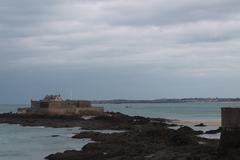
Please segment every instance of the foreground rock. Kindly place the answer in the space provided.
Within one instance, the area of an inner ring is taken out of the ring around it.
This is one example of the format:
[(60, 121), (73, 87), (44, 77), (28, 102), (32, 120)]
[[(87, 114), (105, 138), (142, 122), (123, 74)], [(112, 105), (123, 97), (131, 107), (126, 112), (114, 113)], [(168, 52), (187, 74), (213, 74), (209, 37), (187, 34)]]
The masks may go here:
[[(97, 142), (88, 144), (80, 151), (67, 151), (63, 153), (59, 153), (50, 155), (46, 158), (49, 160), (86, 160), (90, 159), (99, 160), (146, 160), (144, 159), (153, 160), (189, 160), (195, 160), (198, 156), (202, 158), (208, 159), (212, 159), (216, 158), (217, 152), (216, 148), (218, 141), (202, 139), (197, 137), (192, 133), (188, 132), (188, 134), (180, 131), (173, 130), (163, 126), (159, 125), (147, 124), (149, 125), (138, 126), (133, 130), (126, 132), (122, 133), (118, 133), (106, 134), (94, 132), (82, 132), (72, 137), (75, 138), (90, 138)], [(198, 141), (204, 141), (204, 145), (200, 145)]]
[(180, 127), (178, 130), (179, 132), (185, 134), (189, 134), (200, 135), (204, 133), (205, 132), (198, 130), (200, 131), (196, 131), (191, 128), (187, 126), (182, 126), (184, 127)]
[(107, 134), (95, 132), (82, 132), (72, 137), (75, 138), (90, 138), (97, 142), (93, 143), (90, 143), (83, 147), (81, 151), (72, 150), (61, 153), (52, 154), (46, 157), (46, 159), (51, 160), (120, 160), (240, 160), (240, 149), (224, 150), (219, 150), (218, 145), (218, 140), (210, 140), (202, 138), (195, 136), (195, 132), (185, 132), (177, 130), (168, 129), (167, 127), (159, 125), (148, 124), (146, 125), (139, 126), (134, 129), (127, 132)]
[(205, 134), (216, 134), (221, 133), (222, 129), (220, 126), (218, 129), (214, 130), (210, 130), (205, 132)]

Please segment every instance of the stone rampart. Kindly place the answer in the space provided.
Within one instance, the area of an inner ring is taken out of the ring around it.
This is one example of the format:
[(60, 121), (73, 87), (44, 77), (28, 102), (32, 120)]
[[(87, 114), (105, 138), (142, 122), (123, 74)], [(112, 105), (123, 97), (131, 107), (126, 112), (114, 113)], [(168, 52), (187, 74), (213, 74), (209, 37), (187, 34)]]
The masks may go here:
[(222, 108), (221, 112), (222, 116), (222, 131), (220, 141), (220, 147), (227, 149), (228, 148), (236, 148), (240, 147), (240, 108)]
[(88, 101), (71, 100), (61, 101), (49, 101), (42, 100), (38, 101), (31, 101), (31, 108), (23, 108), (18, 110), (18, 113), (21, 114), (40, 114), (59, 115), (96, 115), (102, 114), (104, 113), (104, 109), (100, 107), (92, 107), (90, 102)]

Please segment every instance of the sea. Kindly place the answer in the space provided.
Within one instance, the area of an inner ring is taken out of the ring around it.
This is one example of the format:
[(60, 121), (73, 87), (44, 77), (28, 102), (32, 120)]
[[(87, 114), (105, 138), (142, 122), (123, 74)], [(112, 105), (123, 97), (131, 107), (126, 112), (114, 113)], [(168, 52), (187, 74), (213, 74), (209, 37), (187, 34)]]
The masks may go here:
[[(11, 124), (0, 124), (0, 160), (43, 160), (47, 155), (58, 152), (62, 152), (65, 150), (73, 150), (71, 149), (79, 150), (88, 143), (93, 142), (89, 139), (73, 139), (71, 138), (74, 133), (78, 133), (82, 131), (81, 128), (47, 128), (42, 126), (36, 127), (24, 127), (19, 125)], [(186, 121), (197, 120), (199, 121), (204, 120), (220, 120), (221, 116), (221, 107), (240, 107), (240, 103), (234, 103), (172, 103), (146, 104), (148, 103), (140, 104), (100, 104), (95, 106), (103, 106), (105, 111), (121, 112), (122, 113), (134, 116), (141, 116), (155, 118), (164, 118), (182, 120)], [(17, 108), (25, 105), (17, 104), (0, 104), (0, 113), (12, 112), (16, 112)], [(200, 130), (217, 129), (218, 126), (210, 126), (200, 129), (193, 126), (189, 126), (195, 129)], [(203, 135), (204, 137), (211, 138), (219, 138), (219, 134), (214, 135)], [(112, 132), (106, 130), (105, 132)], [(52, 135), (58, 135), (57, 137)]]

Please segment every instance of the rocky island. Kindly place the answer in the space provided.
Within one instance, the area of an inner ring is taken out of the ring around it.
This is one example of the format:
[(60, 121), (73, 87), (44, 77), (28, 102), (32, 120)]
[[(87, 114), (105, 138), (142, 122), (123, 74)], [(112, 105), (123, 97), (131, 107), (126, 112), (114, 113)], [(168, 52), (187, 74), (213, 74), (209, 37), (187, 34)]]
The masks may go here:
[(31, 107), (29, 108), (18, 108), (17, 114), (32, 115), (55, 115), (72, 116), (79, 115), (77, 116), (84, 115), (98, 115), (103, 114), (103, 108), (101, 107), (95, 107), (91, 105), (90, 101), (82, 100), (65, 100), (59, 95), (47, 95), (41, 100), (31, 100)]

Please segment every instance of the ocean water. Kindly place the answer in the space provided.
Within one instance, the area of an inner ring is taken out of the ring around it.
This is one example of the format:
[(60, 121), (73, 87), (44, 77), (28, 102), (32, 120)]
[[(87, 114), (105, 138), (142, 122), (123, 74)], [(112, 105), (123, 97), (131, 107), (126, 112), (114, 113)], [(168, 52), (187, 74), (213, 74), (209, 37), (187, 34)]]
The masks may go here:
[[(70, 137), (76, 133), (80, 132), (79, 128), (47, 128), (39, 126), (40, 127), (23, 127), (19, 125), (10, 124), (0, 124), (0, 160), (43, 160), (47, 155), (58, 152), (62, 152), (66, 150), (72, 149), (76, 149), (78, 150), (91, 141), (90, 139), (83, 139), (79, 140), (77, 139), (73, 139)], [(23, 105), (0, 105), (0, 113), (12, 112), (16, 112), (17, 108)], [(52, 137), (52, 135), (59, 135), (59, 137)]]
[[(23, 127), (18, 125), (0, 124), (0, 160), (43, 160), (45, 156), (53, 153), (60, 152), (66, 150), (77, 149), (77, 151), (92, 140), (86, 139), (79, 140), (75, 139), (71, 139), (72, 134), (82, 131), (78, 128), (56, 128), (34, 127)], [(159, 104), (102, 104), (96, 106), (104, 106), (105, 111), (109, 111), (120, 112), (130, 115), (134, 115), (157, 118), (164, 118), (186, 120), (207, 120), (205, 119), (213, 120), (220, 119), (221, 113), (221, 107), (240, 107), (240, 103), (163, 103)], [(24, 105), (0, 105), (0, 113), (9, 112), (16, 112), (17, 108)], [(219, 138), (220, 134), (216, 135), (202, 135), (210, 138)], [(202, 130), (215, 129), (217, 128), (206, 127), (208, 128), (202, 128)], [(52, 135), (59, 135), (59, 137), (52, 137)], [(104, 131), (107, 132), (112, 132), (110, 131)]]
[(147, 104), (104, 104), (99, 106), (104, 106), (105, 110), (110, 111), (125, 113), (126, 114), (135, 116), (135, 115), (148, 117), (155, 118), (166, 118), (170, 119), (189, 120), (220, 120), (221, 118), (221, 108), (224, 107), (240, 107), (240, 103), (231, 102), (227, 103), (169, 103)]
[[(17, 125), (0, 124), (0, 145), (1, 143), (0, 152), (0, 160), (43, 160), (47, 155), (58, 152), (62, 152), (69, 149), (76, 149), (78, 150), (91, 141), (88, 139), (82, 139), (80, 140), (71, 138), (74, 132), (76, 133), (80, 132), (78, 128), (64, 128), (58, 129), (54, 128), (34, 127), (24, 127)], [(59, 135), (59, 137), (52, 137), (52, 135)]]

